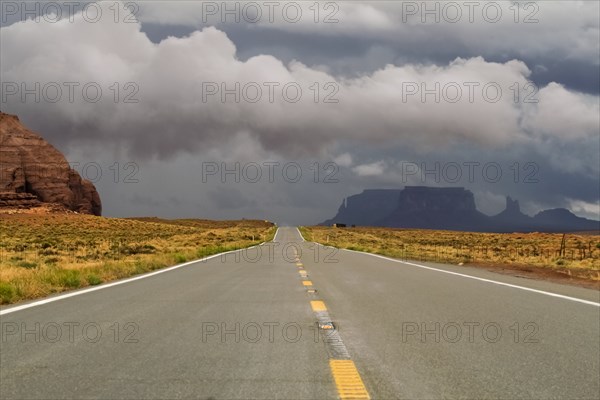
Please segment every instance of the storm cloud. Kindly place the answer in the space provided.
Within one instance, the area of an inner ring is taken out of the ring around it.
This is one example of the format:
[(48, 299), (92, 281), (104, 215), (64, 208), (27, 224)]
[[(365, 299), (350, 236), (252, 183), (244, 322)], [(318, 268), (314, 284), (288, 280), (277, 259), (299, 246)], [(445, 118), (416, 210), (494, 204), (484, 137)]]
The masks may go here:
[[(544, 60), (563, 59), (588, 71), (599, 71), (597, 2), (541, 3), (534, 11), (521, 4), (519, 20), (535, 11), (536, 23), (515, 23), (515, 9), (500, 1), (504, 17), (495, 24), (478, 17), (473, 23), (423, 22), (420, 15), (402, 3), (340, 3), (336, 13), (337, 23), (323, 24), (305, 18), (293, 24), (281, 19), (269, 23), (239, 24), (205, 21), (203, 4), (180, 2), (167, 13), (165, 3), (141, 3), (137, 22), (116, 24), (110, 17), (91, 23), (79, 14), (57, 22), (26, 20), (1, 27), (2, 110), (19, 115), (26, 124), (44, 134), (51, 142), (73, 154), (83, 154), (90, 148), (100, 149), (106, 159), (117, 155), (146, 163), (181, 162), (195, 155), (205, 160), (253, 161), (260, 160), (336, 160), (345, 172), (347, 192), (378, 182), (386, 186), (403, 185), (394, 169), (403, 160), (468, 160), (481, 155), (503, 160), (542, 160), (548, 179), (575, 179), (585, 186), (596, 181), (600, 173), (599, 158), (600, 106), (594, 80), (578, 83), (563, 72), (554, 74)], [(589, 215), (599, 196), (586, 191), (564, 193), (548, 185), (538, 185), (546, 194), (518, 190), (532, 205), (554, 197), (553, 205), (569, 205)], [(260, 201), (244, 201), (252, 197), (240, 188), (209, 188), (205, 204), (266, 215)], [(510, 190), (496, 186), (492, 188), (474, 185), (472, 189), (489, 202)], [(278, 201), (300, 207), (310, 200), (300, 194)], [(103, 90), (98, 101), (91, 101), (83, 87)], [(358, 50), (343, 46), (327, 55), (336, 43), (356, 43)], [(252, 31), (256, 37), (272, 37), (273, 41), (252, 40)], [(279, 190), (276, 184), (258, 190)], [(141, 198), (149, 194), (137, 193), (130, 199)], [(265, 196), (267, 204), (278, 196)], [(63, 92), (56, 102), (57, 87)], [(222, 210), (217, 215), (232, 215)]]

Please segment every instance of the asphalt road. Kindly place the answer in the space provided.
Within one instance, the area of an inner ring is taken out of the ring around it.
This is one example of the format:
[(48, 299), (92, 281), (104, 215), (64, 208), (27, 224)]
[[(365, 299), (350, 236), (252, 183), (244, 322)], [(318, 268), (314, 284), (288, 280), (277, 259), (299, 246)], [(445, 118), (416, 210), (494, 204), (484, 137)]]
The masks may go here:
[(57, 296), (44, 304), (34, 302), (0, 309), (0, 399), (42, 398), (46, 399), (79, 398), (322, 399), (370, 395), (372, 399), (503, 398), (600, 399), (600, 297), (597, 291), (501, 275), (470, 268), (417, 262), (405, 264), (365, 254), (343, 251), (304, 242), (295, 228), (280, 228), (274, 242), (113, 286), (107, 285), (70, 297)]

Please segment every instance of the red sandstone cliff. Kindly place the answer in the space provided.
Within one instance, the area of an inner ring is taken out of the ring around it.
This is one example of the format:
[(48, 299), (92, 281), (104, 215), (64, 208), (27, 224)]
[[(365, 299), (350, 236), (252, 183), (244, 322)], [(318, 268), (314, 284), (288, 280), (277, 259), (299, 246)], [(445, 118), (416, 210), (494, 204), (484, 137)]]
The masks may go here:
[(17, 116), (7, 114), (0, 112), (0, 206), (17, 207), (21, 206), (27, 207), (36, 202), (35, 197), (39, 202), (60, 204), (70, 210), (88, 214), (101, 215), (101, 203), (99, 195), (92, 183), (82, 178), (75, 170), (71, 169), (66, 159), (59, 151), (37, 134), (29, 130), (21, 124)]

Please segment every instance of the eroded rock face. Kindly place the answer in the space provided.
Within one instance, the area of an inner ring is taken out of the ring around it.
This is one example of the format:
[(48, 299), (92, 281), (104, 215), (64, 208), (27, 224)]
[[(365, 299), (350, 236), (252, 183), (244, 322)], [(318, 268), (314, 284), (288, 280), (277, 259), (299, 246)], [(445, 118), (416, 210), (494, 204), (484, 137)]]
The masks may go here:
[(10, 193), (26, 193), (35, 196), (40, 202), (61, 204), (70, 210), (95, 215), (101, 215), (101, 200), (93, 184), (82, 178), (75, 170), (71, 169), (66, 159), (59, 151), (37, 134), (29, 130), (21, 124), (17, 116), (6, 114), (0, 112), (0, 197), (11, 197)]
[(443, 212), (447, 213), (468, 212), (476, 211), (473, 193), (461, 187), (453, 188), (423, 187), (425, 186), (408, 186), (400, 193), (399, 206), (405, 213), (416, 212)]
[(370, 225), (390, 215), (398, 206), (399, 197), (402, 190), (398, 189), (368, 189), (359, 194), (348, 197), (339, 208), (337, 214), (334, 218), (321, 223), (324, 225), (331, 225), (335, 223), (345, 223), (365, 226)]
[(476, 209), (473, 192), (460, 187), (441, 188), (437, 187), (408, 186), (400, 193), (397, 210), (377, 224), (398, 227), (436, 229), (467, 230), (478, 230), (485, 225), (487, 217)]

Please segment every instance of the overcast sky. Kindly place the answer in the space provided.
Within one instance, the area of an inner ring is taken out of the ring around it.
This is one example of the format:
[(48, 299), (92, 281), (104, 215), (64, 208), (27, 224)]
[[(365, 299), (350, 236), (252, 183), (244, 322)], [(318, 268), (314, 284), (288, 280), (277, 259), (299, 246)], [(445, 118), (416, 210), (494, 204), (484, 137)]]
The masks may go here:
[(600, 175), (600, 14), (598, 1), (371, 2), (227, 2), (171, 1), (81, 3), (76, 8), (60, 2), (2, 2), (1, 55), (2, 111), (18, 115), (25, 124), (63, 151), (75, 168), (98, 186), (106, 216), (140, 216), (269, 219), (280, 223), (311, 224), (332, 217), (344, 198), (368, 188), (400, 188), (406, 185), (463, 186), (474, 192), (478, 209), (491, 215), (503, 209), (506, 194), (519, 200), (523, 211), (532, 215), (545, 208), (567, 207), (577, 214), (599, 219)]

